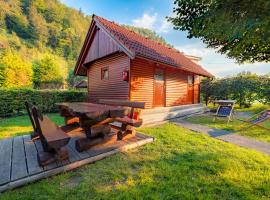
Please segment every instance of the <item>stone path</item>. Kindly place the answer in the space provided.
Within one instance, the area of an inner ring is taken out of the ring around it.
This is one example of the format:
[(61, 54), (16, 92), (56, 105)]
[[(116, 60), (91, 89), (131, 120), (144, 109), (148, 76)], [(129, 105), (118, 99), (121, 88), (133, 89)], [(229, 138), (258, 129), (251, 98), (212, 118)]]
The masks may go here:
[(221, 140), (227, 142), (243, 147), (256, 150), (263, 153), (270, 155), (270, 143), (258, 141), (254, 139), (236, 134), (235, 133), (224, 130), (219, 129), (211, 128), (207, 126), (198, 124), (194, 124), (186, 121), (180, 120), (176, 120), (172, 122), (174, 123), (181, 126), (196, 132), (202, 133)]

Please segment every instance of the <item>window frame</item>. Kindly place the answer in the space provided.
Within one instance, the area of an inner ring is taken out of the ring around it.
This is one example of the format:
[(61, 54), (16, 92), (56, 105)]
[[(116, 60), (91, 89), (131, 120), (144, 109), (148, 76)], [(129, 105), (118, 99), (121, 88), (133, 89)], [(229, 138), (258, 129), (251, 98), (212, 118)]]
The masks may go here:
[[(109, 67), (102, 67), (101, 70), (101, 80), (109, 80)], [(107, 71), (107, 75), (108, 73), (107, 77), (103, 76), (105, 75), (105, 71)]]
[[(194, 76), (192, 75), (188, 75), (187, 78), (188, 85), (194, 85)], [(191, 83), (190, 81), (191, 79)]]

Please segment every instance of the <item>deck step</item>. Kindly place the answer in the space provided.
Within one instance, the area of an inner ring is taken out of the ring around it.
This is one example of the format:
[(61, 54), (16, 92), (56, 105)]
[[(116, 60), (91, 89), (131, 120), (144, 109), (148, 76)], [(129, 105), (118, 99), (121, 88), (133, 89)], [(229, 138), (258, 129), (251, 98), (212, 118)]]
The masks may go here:
[(205, 106), (204, 108), (202, 104), (194, 104), (196, 105), (181, 106), (177, 106), (177, 108), (172, 107), (158, 108), (153, 109), (145, 110), (141, 113), (141, 117), (143, 120), (143, 125), (148, 125), (148, 124), (160, 122), (176, 118), (179, 118), (184, 117), (189, 115), (203, 113), (205, 110)]

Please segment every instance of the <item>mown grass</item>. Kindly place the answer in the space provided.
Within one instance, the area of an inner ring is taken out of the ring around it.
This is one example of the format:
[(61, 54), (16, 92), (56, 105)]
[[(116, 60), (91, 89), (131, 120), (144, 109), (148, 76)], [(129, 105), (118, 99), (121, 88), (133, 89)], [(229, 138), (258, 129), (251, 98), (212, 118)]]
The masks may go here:
[[(28, 134), (32, 132), (33, 130), (28, 116), (26, 115), (22, 116), (7, 118), (0, 118), (0, 139), (4, 138), (11, 137)], [(59, 125), (65, 124), (63, 118), (58, 115), (60, 114), (48, 114), (49, 118)]]
[[(248, 126), (249, 124), (238, 120), (235, 118), (230, 122), (227, 125), (227, 118), (217, 118), (217, 120), (213, 121), (213, 117), (204, 115), (202, 116), (196, 116), (188, 118), (186, 120), (193, 123), (201, 124), (209, 126), (214, 128), (221, 129), (222, 129), (235, 132), (238, 134), (245, 136), (251, 137), (256, 139), (262, 141), (270, 142), (270, 131), (256, 126), (254, 126), (245, 130), (241, 130), (244, 128)], [(251, 116), (264, 110), (269, 109), (270, 109), (269, 106), (264, 105), (260, 104), (255, 104), (255, 105), (249, 108), (237, 109), (237, 112), (246, 112), (250, 114)], [(261, 125), (265, 127), (270, 128), (270, 121), (268, 120), (261, 124)], [(245, 119), (243, 118), (238, 118), (241, 119)]]
[(15, 190), (6, 192), (0, 196), (1, 199), (216, 199), (270, 199), (270, 157), (254, 151), (238, 147), (180, 127), (169, 123), (155, 128), (142, 128), (141, 131), (156, 138), (154, 142), (146, 145), (138, 149), (118, 154), (92, 164), (87, 165), (76, 170), (46, 179), (40, 181)]

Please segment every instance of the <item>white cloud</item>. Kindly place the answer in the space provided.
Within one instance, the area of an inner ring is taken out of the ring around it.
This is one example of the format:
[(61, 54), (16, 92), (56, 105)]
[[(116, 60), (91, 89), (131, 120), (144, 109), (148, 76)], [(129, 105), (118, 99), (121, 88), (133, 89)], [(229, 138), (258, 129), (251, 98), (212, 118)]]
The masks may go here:
[(165, 20), (162, 20), (160, 27), (157, 31), (159, 33), (168, 33), (171, 29), (172, 31), (172, 26), (170, 22), (167, 21), (167, 19), (163, 19)]
[(193, 43), (195, 44), (191, 44), (180, 46), (179, 46), (174, 47), (185, 54), (197, 56), (202, 58), (202, 59), (199, 64), (201, 65), (210, 72), (214, 74), (215, 76), (219, 77), (223, 77), (233, 75), (243, 71), (249, 71), (253, 73), (262, 74), (270, 73), (270, 64), (265, 63), (243, 64), (240, 65), (233, 60), (228, 58), (224, 55), (217, 53), (214, 49), (206, 48), (204, 44), (202, 43)]
[(216, 52), (212, 49), (209, 49), (199, 43), (195, 43), (193, 44), (183, 45), (179, 46), (175, 46), (175, 48), (182, 52), (183, 52), (188, 55), (191, 55), (200, 57), (204, 57), (210, 54), (212, 54)]
[(166, 18), (161, 17), (156, 13), (153, 14), (153, 15), (146, 13), (144, 13), (142, 17), (132, 20), (132, 24), (133, 26), (145, 28), (150, 29), (158, 33), (168, 33), (171, 29), (172, 31), (172, 24), (165, 19)]
[(155, 22), (156, 24), (157, 18), (157, 13), (153, 13), (155, 14), (153, 15), (152, 16), (146, 13), (145, 12), (141, 18), (139, 18), (132, 20), (134, 26), (150, 29), (153, 29), (154, 27)]

